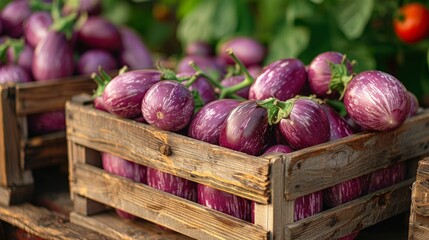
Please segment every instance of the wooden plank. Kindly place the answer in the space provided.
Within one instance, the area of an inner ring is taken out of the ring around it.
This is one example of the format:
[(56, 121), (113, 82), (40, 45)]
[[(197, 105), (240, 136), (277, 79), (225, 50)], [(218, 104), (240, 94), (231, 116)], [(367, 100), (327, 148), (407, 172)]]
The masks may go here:
[(65, 130), (61, 132), (51, 133), (40, 136), (34, 137), (24, 142), (22, 148), (24, 152), (22, 156), (25, 159), (21, 159), (22, 168), (27, 169), (33, 169), (43, 167), (50, 166), (67, 162), (67, 148), (66, 135)]
[(127, 179), (109, 174), (101, 169), (88, 165), (80, 164), (76, 164), (71, 187), (71, 191), (82, 196), (89, 198), (118, 209), (125, 211), (142, 218), (169, 228), (173, 230), (194, 238), (201, 239), (243, 239), (243, 235), (248, 239), (267, 239), (268, 235), (268, 231), (260, 227), (214, 210), (205, 207), (201, 205), (155, 189), (143, 184), (133, 182)]
[[(101, 160), (98, 153), (95, 151), (69, 141), (69, 151), (70, 155), (69, 170), (69, 179), (70, 183), (73, 181), (75, 172), (75, 165), (80, 164), (89, 164), (93, 166), (101, 167)], [(86, 216), (98, 213), (107, 210), (105, 205), (90, 199), (82, 197), (76, 194), (72, 191), (70, 191), (71, 195), (71, 199), (73, 199), (74, 211)]]
[(17, 100), (16, 111), (17, 115), (21, 116), (30, 114), (55, 111), (56, 110), (61, 110), (65, 108), (65, 102), (71, 99), (72, 96), (82, 93), (87, 93), (91, 94), (96, 88), (96, 83), (88, 76), (79, 76), (81, 77), (76, 77), (52, 81), (42, 82), (36, 82), (20, 84), (16, 84), (16, 96)]
[(293, 222), (293, 213), (294, 209), (292, 209), (292, 214), (288, 214), (288, 206), (285, 200), (284, 193), (284, 185), (285, 163), (284, 159), (280, 156), (272, 158), (271, 163), (271, 173), (270, 177), (271, 181), (271, 199), (270, 204), (263, 204), (255, 203), (254, 215), (255, 219), (255, 224), (261, 227), (270, 231), (270, 239), (284, 239), (285, 232), (283, 231), (285, 230), (284, 226), (288, 223)]
[(31, 184), (29, 185), (25, 185), (8, 187), (0, 186), (0, 204), (2, 204), (6, 206), (8, 206), (12, 204), (20, 203), (31, 199), (34, 190), (34, 186), (35, 185)]
[[(67, 103), (67, 136), (69, 140), (99, 151), (108, 152), (122, 157), (128, 160), (166, 172), (183, 178), (203, 184), (246, 198), (265, 204), (269, 202), (269, 159), (249, 155), (185, 137), (168, 131), (162, 131), (148, 125), (117, 117), (111, 114), (76, 104)], [(164, 147), (170, 148), (172, 154), (168, 156), (164, 155), (159, 150)]]
[(392, 164), (403, 161), (429, 153), (429, 110), (409, 119), (400, 127), (394, 131), (386, 132), (378, 132), (357, 134), (335, 141), (319, 145), (287, 154), (286, 189), (286, 195), (287, 199), (293, 199), (334, 185), (353, 178), (364, 175)]
[(362, 197), (353, 201), (325, 211), (321, 213), (287, 225), (286, 228), (286, 239), (335, 239), (346, 235), (350, 233), (375, 224), (395, 215), (409, 210), (411, 195), (410, 186), (416, 179), (412, 178), (395, 185)]
[(429, 227), (425, 225), (421, 225), (417, 223), (410, 223), (409, 230), (408, 240), (425, 240), (429, 239)]
[(131, 220), (122, 219), (115, 214), (112, 210), (108, 212), (102, 213), (89, 217), (73, 212), (70, 215), (71, 222), (102, 234), (113, 239), (132, 240), (162, 240), (166, 239), (173, 240), (190, 240), (191, 238), (172, 231), (162, 229), (158, 226), (142, 219)]
[(112, 239), (80, 226), (70, 223), (65, 216), (50, 211), (44, 208), (38, 207), (37, 207), (27, 203), (8, 207), (0, 206), (0, 219), (24, 230), (30, 233), (48, 240), (79, 240), (96, 239), (105, 240)]

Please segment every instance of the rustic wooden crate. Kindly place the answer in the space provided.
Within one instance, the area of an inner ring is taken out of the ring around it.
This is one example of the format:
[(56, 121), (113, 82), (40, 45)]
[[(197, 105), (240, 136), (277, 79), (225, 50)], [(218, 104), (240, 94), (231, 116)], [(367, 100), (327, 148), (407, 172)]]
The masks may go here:
[(429, 239), (429, 157), (420, 160), (417, 170), (417, 174), (416, 179), (412, 186), (412, 192), (411, 205), (409, 225), (409, 239), (417, 240), (424, 239)]
[(65, 131), (58, 132), (32, 137), (29, 136), (27, 128), (27, 115), (60, 110), (65, 109), (65, 102), (75, 95), (82, 93), (91, 93), (95, 87), (94, 81), (88, 77), (75, 77), (71, 78), (46, 82), (38, 82), (11, 84), (0, 84), (0, 203), (7, 205), (23, 201), (29, 199), (33, 191), (33, 186), (34, 180), (32, 176), (31, 169), (62, 163), (67, 163), (67, 144)]
[[(148, 125), (117, 117), (111, 114), (95, 110), (90, 106), (85, 106), (85, 98), (78, 98), (66, 104), (71, 196), (74, 202), (74, 213), (90, 217), (105, 210), (106, 205), (126, 211), (142, 218), (197, 239), (334, 239), (375, 224), (399, 213), (409, 210), (411, 195), (410, 187), (415, 178), (411, 174), (405, 181), (299, 221), (293, 223), (294, 200), (299, 197), (400, 162), (406, 161), (411, 166), (429, 151), (429, 112), (426, 111), (406, 121), (400, 128), (390, 132), (370, 133), (363, 133), (287, 154), (256, 157), (199, 141), (174, 133), (159, 130)], [(139, 183), (106, 173), (101, 167), (100, 152), (109, 152), (134, 162), (203, 184), (255, 201), (255, 224), (249, 223)], [(79, 217), (74, 222), (79, 223)]]

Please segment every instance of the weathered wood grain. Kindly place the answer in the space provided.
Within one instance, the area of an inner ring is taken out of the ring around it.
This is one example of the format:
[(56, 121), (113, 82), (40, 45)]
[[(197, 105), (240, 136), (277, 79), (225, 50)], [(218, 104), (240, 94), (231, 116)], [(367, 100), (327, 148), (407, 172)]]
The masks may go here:
[(7, 222), (30, 233), (48, 240), (86, 240), (90, 239), (105, 240), (112, 239), (80, 226), (70, 223), (65, 216), (50, 211), (44, 208), (38, 207), (37, 207), (27, 203), (8, 207), (0, 206), (0, 220)]
[(350, 233), (375, 224), (397, 214), (407, 211), (410, 205), (411, 195), (410, 186), (416, 180), (412, 178), (395, 185), (362, 197), (350, 202), (322, 212), (318, 214), (290, 224), (286, 225), (286, 239), (303, 239), (307, 240), (314, 239), (335, 239), (346, 235)]
[(421, 160), (418, 165), (417, 172), (416, 180), (413, 184), (412, 188), (411, 207), (409, 223), (409, 234), (408, 236), (410, 240), (429, 239), (429, 159), (428, 157)]
[(70, 215), (71, 222), (102, 234), (113, 239), (130, 240), (163, 240), (167, 239), (172, 240), (190, 240), (191, 238), (181, 234), (171, 231), (162, 229), (158, 226), (142, 219), (130, 220), (122, 219), (115, 214), (112, 210), (108, 212), (102, 213), (89, 217), (73, 212)]
[(270, 235), (269, 237), (271, 240), (276, 239), (280, 239), (285, 233), (285, 224), (293, 222), (294, 202), (292, 202), (292, 210), (284, 197), (284, 176), (285, 162), (283, 158), (279, 157), (273, 157), (271, 161), (271, 172), (270, 176), (271, 182), (271, 200), (269, 204), (263, 204), (255, 203), (254, 216), (255, 220), (255, 224), (264, 228), (270, 231)]
[(64, 130), (60, 132), (52, 133), (39, 136), (31, 138), (23, 142), (22, 147), (23, 152), (21, 160), (22, 168), (25, 169), (33, 169), (43, 167), (56, 165), (67, 162), (67, 149), (66, 134)]
[(98, 168), (89, 165), (81, 164), (74, 164), (75, 170), (71, 184), (71, 191), (82, 196), (89, 198), (110, 206), (133, 214), (142, 218), (169, 228), (191, 237), (199, 239), (243, 239), (243, 235), (247, 239), (267, 239), (268, 235), (268, 231), (258, 226), (205, 207), (196, 203), (188, 201), (173, 195), (155, 189), (143, 184), (133, 182), (127, 179), (109, 174)]
[[(66, 106), (67, 112), (67, 136), (69, 140), (93, 149), (114, 154), (134, 162), (160, 170), (193, 181), (200, 183), (261, 203), (269, 203), (269, 159), (256, 157), (192, 139), (175, 133), (160, 130), (148, 125), (117, 117), (111, 114), (95, 110), (90, 107), (68, 102)], [(161, 147), (171, 148), (172, 156), (166, 156), (159, 152)]]
[(408, 160), (429, 153), (429, 110), (407, 120), (400, 128), (389, 132), (384, 132), (356, 134), (339, 140), (324, 144), (319, 145), (284, 155), (287, 161), (286, 171), (285, 190), (287, 199), (293, 199), (328, 187), (353, 178), (366, 174), (395, 163)]
[(5, 187), (10, 186), (18, 186), (32, 184), (33, 180), (30, 172), (24, 172), (20, 167), (20, 142), (21, 136), (17, 118), (15, 113), (14, 90), (13, 86), (4, 85), (0, 85), (0, 185)]
[(45, 82), (35, 82), (16, 85), (16, 112), (18, 116), (20, 116), (37, 113), (47, 112), (64, 109), (65, 102), (71, 99), (72, 96), (82, 93), (87, 93), (91, 94), (96, 88), (95, 82), (88, 76), (77, 77)]

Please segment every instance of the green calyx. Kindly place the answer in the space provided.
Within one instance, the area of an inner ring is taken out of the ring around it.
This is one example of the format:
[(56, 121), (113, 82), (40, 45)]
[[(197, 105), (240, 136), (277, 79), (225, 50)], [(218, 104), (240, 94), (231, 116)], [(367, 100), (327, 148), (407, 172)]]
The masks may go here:
[(61, 11), (61, 5), (59, 0), (54, 0), (52, 4), (51, 12), (52, 20), (53, 18), (53, 23), (50, 28), (52, 30), (59, 32), (64, 33), (67, 38), (67, 39), (71, 39), (78, 17), (77, 13), (72, 13), (66, 16), (62, 16)]
[(258, 106), (265, 108), (267, 111), (268, 119), (268, 123), (271, 125), (279, 123), (282, 119), (288, 118), (292, 110), (296, 100), (298, 100), (296, 98), (290, 99), (286, 101), (281, 101), (275, 98), (268, 98), (268, 99), (257, 101)]
[[(347, 86), (354, 76), (353, 75), (348, 75), (348, 71), (346, 63), (346, 55), (344, 55), (342, 60), (340, 64), (336, 64), (331, 62), (329, 62), (331, 73), (331, 79), (328, 94), (332, 92), (332, 91), (336, 91), (340, 93), (340, 101), (343, 97), (345, 92), (345, 90)], [(352, 64), (354, 63), (353, 61)]]
[(4, 43), (0, 45), (0, 58), (2, 62), (7, 62), (7, 53), (8, 49), (11, 49), (12, 50), (14, 59), (13, 58), (13, 63), (17, 63), (21, 54), (24, 49), (25, 45), (25, 42), (23, 38), (19, 39), (17, 39), (7, 38), (5, 42)]
[[(110, 75), (108, 75), (100, 66), (99, 68), (98, 75), (97, 73), (93, 73), (92, 72), (91, 77), (97, 84), (97, 88), (94, 92), (93, 97), (95, 98), (102, 95), (106, 86), (109, 84), (112, 79)], [(119, 71), (121, 75), (121, 71), (123, 68)]]

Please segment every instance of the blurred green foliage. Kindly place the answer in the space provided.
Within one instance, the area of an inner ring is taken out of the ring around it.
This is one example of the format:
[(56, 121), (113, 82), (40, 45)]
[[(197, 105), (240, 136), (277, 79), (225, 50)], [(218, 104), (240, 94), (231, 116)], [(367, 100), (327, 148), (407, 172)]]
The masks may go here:
[[(429, 1), (421, 0), (268, 0), (120, 0), (103, 0), (103, 15), (117, 24), (126, 24), (137, 30), (150, 49), (158, 54), (180, 58), (187, 43), (198, 40), (206, 41), (215, 47), (225, 39), (238, 35), (245, 35), (257, 39), (267, 47), (266, 64), (281, 58), (297, 57), (307, 64), (318, 54), (325, 51), (338, 51), (346, 54), (350, 58), (356, 60), (355, 72), (371, 69), (382, 70), (395, 76), (423, 101), (425, 106), (429, 106), (429, 38), (412, 45), (401, 42), (394, 33), (392, 25), (393, 16), (401, 4), (412, 2), (420, 2), (429, 7)], [(0, 0), (0, 7), (10, 1)]]

